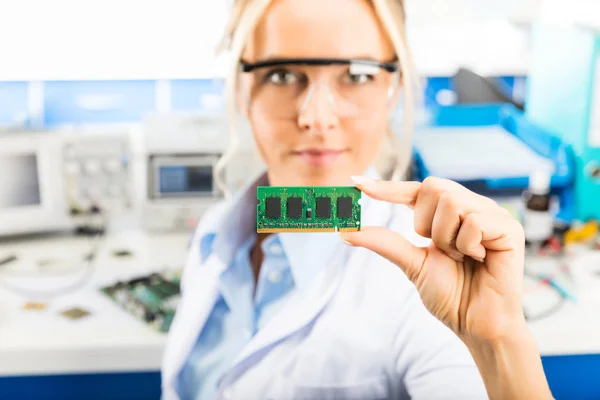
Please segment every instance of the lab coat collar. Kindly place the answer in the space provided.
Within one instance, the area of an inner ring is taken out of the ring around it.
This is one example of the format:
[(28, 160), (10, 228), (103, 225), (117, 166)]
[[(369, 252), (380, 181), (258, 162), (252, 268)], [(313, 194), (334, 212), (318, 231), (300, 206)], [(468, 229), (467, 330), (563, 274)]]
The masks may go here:
[(218, 273), (221, 262), (213, 252), (200, 268), (199, 258), (194, 256), (187, 262), (185, 279), (182, 283), (182, 289), (185, 297), (193, 300), (182, 301), (179, 306), (169, 334), (169, 351), (165, 353), (163, 363), (163, 387), (168, 388), (173, 388), (176, 377), (183, 366), (200, 332), (215, 304), (218, 297)]
[(256, 208), (257, 204), (256, 190), (257, 186), (266, 185), (268, 181), (265, 173), (251, 184), (236, 194), (223, 214), (224, 218), (220, 218), (221, 226), (215, 227), (215, 230), (206, 234), (214, 234), (215, 238), (212, 247), (210, 251), (216, 253), (221, 260), (224, 267), (228, 266), (236, 252), (251, 236), (256, 235)]

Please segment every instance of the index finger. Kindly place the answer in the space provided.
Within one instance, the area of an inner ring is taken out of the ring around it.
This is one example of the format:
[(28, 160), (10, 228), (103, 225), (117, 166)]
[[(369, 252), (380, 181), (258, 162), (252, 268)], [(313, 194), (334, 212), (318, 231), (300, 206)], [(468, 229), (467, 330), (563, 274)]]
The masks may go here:
[(404, 181), (400, 182), (392, 181), (374, 180), (370, 178), (362, 176), (352, 176), (351, 179), (356, 183), (356, 187), (360, 189), (364, 193), (373, 199), (385, 201), (393, 203), (402, 204), (414, 208), (421, 185), (421, 182), (411, 181)]

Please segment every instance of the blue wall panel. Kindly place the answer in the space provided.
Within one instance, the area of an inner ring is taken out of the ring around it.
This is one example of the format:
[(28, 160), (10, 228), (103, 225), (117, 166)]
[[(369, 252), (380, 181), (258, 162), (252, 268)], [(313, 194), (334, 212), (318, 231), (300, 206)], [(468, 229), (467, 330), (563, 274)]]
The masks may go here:
[(12, 125), (28, 117), (28, 82), (0, 82), (0, 125)]
[[(155, 112), (157, 101), (156, 82), (152, 80), (134, 80), (130, 81), (55, 81), (45, 82), (43, 88), (43, 99), (38, 100), (44, 104), (43, 124), (49, 127), (72, 124), (140, 122), (146, 113)], [(225, 105), (224, 82), (220, 80), (200, 79), (170, 80), (171, 90), (170, 108), (174, 111), (212, 111), (224, 109)], [(14, 124), (17, 119), (28, 115), (28, 82), (0, 82), (0, 125)], [(453, 92), (452, 77), (433, 77), (424, 79), (424, 104), (426, 108), (436, 107), (444, 97), (437, 95), (442, 91)], [(498, 81), (509, 91), (515, 86), (515, 77), (498, 77)]]
[(177, 111), (208, 111), (222, 108), (224, 105), (224, 83), (220, 80), (213, 80), (206, 79), (202, 80), (175, 80), (171, 81), (171, 96), (172, 100), (171, 105), (172, 110)]
[(52, 126), (67, 124), (140, 122), (146, 113), (155, 111), (156, 105), (155, 81), (145, 80), (137, 81), (54, 81), (45, 83), (44, 90), (45, 125)]

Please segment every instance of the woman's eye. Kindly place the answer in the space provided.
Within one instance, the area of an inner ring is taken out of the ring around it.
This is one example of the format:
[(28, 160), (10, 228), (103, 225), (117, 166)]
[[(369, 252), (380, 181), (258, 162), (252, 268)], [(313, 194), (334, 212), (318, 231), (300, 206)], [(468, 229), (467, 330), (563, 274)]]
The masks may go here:
[(278, 85), (287, 85), (291, 84), (296, 83), (297, 80), (295, 75), (291, 72), (286, 70), (280, 69), (282, 70), (275, 70), (268, 73), (265, 80), (271, 83)]
[(363, 84), (374, 80), (374, 75), (368, 74), (356, 74), (348, 73), (347, 78), (348, 82), (354, 84)]

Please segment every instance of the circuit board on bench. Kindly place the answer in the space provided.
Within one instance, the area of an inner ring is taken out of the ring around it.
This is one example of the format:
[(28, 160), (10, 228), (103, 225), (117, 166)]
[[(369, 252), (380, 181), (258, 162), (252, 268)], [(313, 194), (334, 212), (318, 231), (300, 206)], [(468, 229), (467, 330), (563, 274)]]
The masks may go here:
[(170, 272), (157, 273), (125, 281), (118, 282), (113, 285), (101, 288), (102, 293), (103, 292), (124, 309), (138, 319), (148, 324), (160, 332), (167, 332), (174, 317), (176, 309), (180, 299), (180, 272), (176, 271)]

